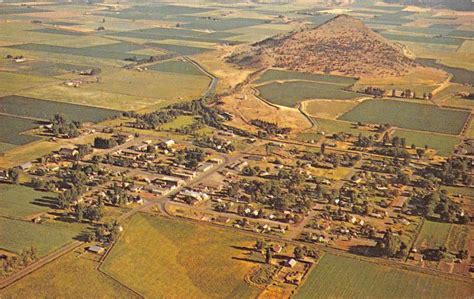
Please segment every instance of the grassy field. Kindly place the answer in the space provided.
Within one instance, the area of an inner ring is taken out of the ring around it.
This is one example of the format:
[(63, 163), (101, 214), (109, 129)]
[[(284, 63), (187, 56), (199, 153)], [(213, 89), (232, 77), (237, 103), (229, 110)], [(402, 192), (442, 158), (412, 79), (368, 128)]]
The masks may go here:
[(410, 147), (413, 143), (418, 147), (423, 147), (427, 145), (431, 148), (437, 150), (438, 154), (447, 156), (451, 154), (455, 146), (461, 142), (460, 138), (452, 136), (443, 135), (439, 135), (428, 133), (411, 131), (403, 130), (396, 130), (393, 136), (397, 136), (406, 139), (406, 144)]
[(283, 83), (275, 82), (260, 86), (257, 88), (259, 91), (261, 96), (270, 102), (282, 106), (293, 107), (300, 102), (307, 99), (353, 99), (361, 96), (360, 94), (342, 90), (345, 86), (344, 85), (329, 83), (310, 82), (302, 81), (292, 81)]
[(363, 102), (350, 111), (341, 116), (339, 119), (348, 121), (368, 123), (388, 124), (402, 128), (442, 133), (455, 135), (460, 133), (469, 115), (468, 111), (445, 109), (432, 105), (414, 103), (391, 100), (369, 100)]
[(172, 121), (161, 126), (160, 127), (161, 130), (171, 130), (178, 129), (184, 127), (185, 127), (194, 123), (195, 119), (193, 116), (180, 116), (178, 117)]
[(74, 88), (63, 85), (55, 85), (42, 88), (29, 90), (17, 93), (17, 94), (21, 96), (72, 104), (89, 106), (122, 111), (139, 110), (151, 106), (159, 106), (163, 104), (162, 106), (167, 106), (167, 101), (151, 97), (147, 97), (96, 90), (92, 90), (89, 86)]
[(438, 68), (442, 69), (449, 73), (453, 75), (453, 77), (450, 81), (454, 83), (464, 84), (468, 84), (473, 85), (474, 83), (474, 72), (465, 69), (446, 66), (446, 65), (438, 63), (433, 59), (418, 59), (419, 62), (427, 66)]
[(246, 284), (243, 276), (252, 268), (253, 264), (236, 259), (242, 252), (232, 246), (249, 246), (254, 240), (218, 229), (199, 226), (184, 222), (179, 222), (146, 215), (137, 215), (130, 220), (124, 233), (107, 258), (104, 264), (103, 269), (117, 279), (148, 297), (207, 298), (239, 298), (254, 297), (258, 294), (259, 290)]
[(346, 101), (324, 100), (309, 100), (311, 101), (306, 101), (302, 103), (303, 109), (305, 112), (314, 117), (320, 118), (335, 119), (342, 114), (359, 104), (355, 101)]
[(419, 234), (415, 244), (416, 247), (427, 248), (437, 248), (446, 244), (451, 226), (451, 224), (430, 221), (426, 220), (424, 223), (422, 228)]
[(13, 147), (19, 145), (23, 145), (40, 139), (39, 137), (28, 135), (21, 135), (21, 133), (32, 129), (40, 125), (34, 121), (5, 115), (0, 115), (0, 123), (2, 124), (0, 127), (0, 142), (3, 143), (12, 145)]
[(4, 93), (10, 94), (23, 89), (35, 87), (39, 87), (45, 84), (50, 84), (53, 82), (57, 82), (56, 79), (47, 78), (36, 76), (27, 75), (5, 72), (0, 72), (0, 96)]
[(470, 296), (474, 290), (472, 285), (454, 280), (450, 280), (439, 277), (397, 269), (351, 258), (326, 254), (321, 259), (314, 269), (310, 273), (305, 282), (296, 294), (294, 298), (461, 298)]
[(38, 254), (42, 256), (74, 240), (87, 226), (83, 224), (59, 222), (57, 221), (48, 221), (41, 224), (37, 224), (27, 221), (9, 219), (0, 217), (0, 227), (2, 228), (0, 231), (0, 248), (17, 253), (26, 248), (33, 246), (38, 250)]
[(70, 297), (93, 298), (137, 298), (139, 297), (112, 279), (101, 273), (96, 269), (97, 263), (85, 256), (80, 258), (76, 252), (71, 252), (36, 271), (5, 289), (0, 291), (0, 297), (5, 298), (66, 298)]
[(56, 114), (63, 114), (68, 120), (74, 120), (92, 122), (97, 122), (117, 115), (121, 112), (118, 111), (98, 108), (57, 102), (17, 96), (8, 96), (0, 98), (0, 110), (5, 113), (15, 115), (37, 118), (46, 120), (52, 118)]
[(323, 119), (316, 119), (318, 125), (318, 129), (323, 132), (327, 135), (343, 132), (352, 134), (355, 136), (361, 135), (366, 136), (372, 135), (375, 133), (365, 130), (353, 128), (353, 125), (349, 122), (341, 121), (337, 120)]
[(166, 72), (139, 72), (131, 70), (120, 69), (103, 75), (101, 82), (94, 84), (89, 84), (80, 89), (87, 91), (95, 91), (108, 92), (112, 93), (159, 100), (169, 101), (170, 103), (194, 99), (201, 96), (208, 86), (210, 82), (210, 78), (203, 76), (188, 75)]
[(204, 74), (190, 62), (179, 60), (169, 60), (150, 66), (148, 66), (148, 69), (167, 73), (173, 73), (191, 75), (203, 76)]
[(51, 202), (56, 196), (54, 193), (42, 192), (34, 190), (34, 189), (18, 185), (0, 184), (0, 216), (16, 218), (22, 218), (29, 215), (32, 215), (50, 210)]
[(458, 252), (458, 251), (467, 249), (469, 240), (469, 227), (465, 225), (461, 225), (453, 224), (451, 227), (446, 245), (449, 251), (454, 252)]

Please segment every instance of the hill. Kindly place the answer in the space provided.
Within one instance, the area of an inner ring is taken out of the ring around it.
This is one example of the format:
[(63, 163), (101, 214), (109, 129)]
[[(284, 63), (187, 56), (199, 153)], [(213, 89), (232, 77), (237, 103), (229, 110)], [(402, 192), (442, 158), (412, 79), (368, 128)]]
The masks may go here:
[(406, 54), (406, 50), (401, 46), (392, 43), (370, 29), (362, 21), (347, 15), (340, 15), (315, 28), (309, 29), (307, 28), (284, 35), (270, 38), (246, 47), (241, 48), (228, 58), (229, 62), (245, 67), (273, 67), (296, 71), (312, 73), (318, 73), (322, 72), (357, 77), (377, 77), (402, 76), (418, 65), (416, 62)]

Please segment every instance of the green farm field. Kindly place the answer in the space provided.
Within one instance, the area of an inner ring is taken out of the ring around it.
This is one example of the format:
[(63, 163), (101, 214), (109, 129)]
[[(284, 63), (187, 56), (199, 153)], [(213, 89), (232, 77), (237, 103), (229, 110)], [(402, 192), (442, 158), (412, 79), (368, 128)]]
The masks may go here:
[(469, 227), (464, 225), (456, 225), (456, 224), (451, 226), (451, 227), (446, 245), (447, 249), (452, 252), (459, 252), (460, 250), (464, 250), (468, 248), (469, 238), (470, 233), (469, 231)]
[(45, 212), (51, 209), (54, 199), (57, 196), (53, 193), (43, 192), (37, 191), (31, 188), (18, 185), (0, 184), (0, 216), (15, 218), (22, 218), (27, 216)]
[(232, 246), (250, 246), (254, 240), (219, 229), (199, 226), (184, 222), (175, 221), (148, 215), (139, 214), (133, 217), (127, 225), (123, 234), (105, 261), (102, 269), (126, 285), (136, 290), (147, 297), (208, 298), (241, 298), (254, 297), (259, 293), (259, 289), (250, 286), (244, 280), (244, 276), (254, 265), (244, 261), (236, 260), (242, 252)]
[(67, 119), (74, 120), (92, 122), (96, 122), (119, 115), (120, 111), (70, 104), (38, 99), (19, 96), (8, 96), (0, 98), (0, 110), (4, 113), (47, 120), (51, 118), (56, 114), (63, 114)]
[(301, 81), (292, 81), (283, 83), (277, 82), (271, 83), (257, 87), (262, 97), (272, 103), (283, 106), (293, 107), (303, 100), (312, 99), (353, 99), (361, 96), (359, 93), (341, 90), (347, 86), (338, 84)]
[(203, 76), (204, 74), (190, 62), (179, 60), (169, 60), (150, 66), (148, 66), (148, 69), (161, 72), (182, 74), (191, 75)]
[(139, 298), (137, 295), (97, 270), (97, 263), (86, 256), (80, 256), (75, 252), (71, 252), (50, 263), (10, 286), (0, 291), (0, 297), (5, 298), (65, 298), (70, 297), (93, 298)]
[(374, 133), (367, 130), (358, 129), (353, 127), (352, 123), (344, 121), (335, 120), (327, 119), (321, 119), (317, 118), (316, 121), (317, 121), (318, 129), (326, 134), (326, 135), (344, 132), (357, 136), (360, 134), (364, 136), (374, 135), (372, 134)]
[(397, 269), (351, 258), (327, 254), (326, 253), (310, 273), (305, 282), (297, 292), (294, 298), (409, 298), (462, 298), (470, 296), (474, 290), (474, 286), (465, 282), (457, 281), (420, 273)]
[(439, 108), (433, 105), (406, 102), (395, 100), (368, 100), (363, 102), (350, 111), (342, 115), (339, 119), (348, 121), (357, 122), (383, 124), (388, 123), (388, 124), (402, 128), (456, 135), (460, 133), (470, 114), (468, 111)]
[(446, 244), (451, 226), (451, 224), (430, 221), (426, 220), (424, 223), (416, 241), (415, 246), (419, 248), (437, 248)]
[(179, 129), (183, 127), (185, 127), (194, 123), (195, 119), (193, 116), (180, 116), (178, 117), (172, 121), (161, 126), (160, 127), (161, 130), (165, 130), (169, 131), (170, 130)]
[(0, 227), (2, 228), (0, 231), (0, 248), (13, 252), (18, 253), (24, 249), (33, 246), (38, 250), (38, 254), (42, 256), (71, 242), (82, 233), (87, 226), (83, 224), (62, 222), (56, 221), (47, 221), (40, 224), (36, 224), (30, 221), (14, 220), (0, 217)]
[(23, 132), (30, 130), (39, 126), (39, 124), (34, 121), (11, 116), (4, 115), (0, 115), (0, 123), (2, 124), (0, 127), (0, 142), (2, 143), (12, 145), (7, 148), (12, 148), (19, 145), (23, 145), (41, 139), (35, 136), (29, 135), (22, 135)]
[(393, 136), (397, 136), (401, 138), (405, 138), (408, 146), (414, 144), (418, 147), (423, 147), (428, 144), (428, 147), (436, 150), (438, 154), (446, 156), (450, 155), (454, 149), (456, 145), (461, 142), (460, 138), (454, 136), (433, 134), (416, 131), (400, 130), (396, 130)]

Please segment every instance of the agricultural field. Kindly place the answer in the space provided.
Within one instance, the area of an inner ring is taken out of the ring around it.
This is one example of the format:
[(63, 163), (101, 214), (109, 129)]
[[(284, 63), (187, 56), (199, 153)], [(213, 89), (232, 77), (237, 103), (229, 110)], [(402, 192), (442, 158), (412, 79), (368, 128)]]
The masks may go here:
[(302, 109), (308, 114), (313, 117), (331, 119), (335, 119), (355, 106), (359, 103), (355, 101), (349, 101), (343, 100), (345, 101), (325, 100), (311, 100), (302, 102)]
[[(240, 250), (235, 247), (251, 245), (255, 240), (218, 229), (139, 214), (133, 217), (128, 224), (125, 231), (105, 261), (102, 269), (126, 285), (149, 297), (160, 297), (164, 296), (179, 297), (231, 297), (235, 298), (254, 297), (259, 293), (259, 289), (246, 284), (243, 277), (254, 266), (250, 263), (239, 259)], [(150, 261), (159, 261), (159, 263), (150, 263)]]
[(452, 225), (447, 223), (435, 222), (426, 220), (424, 223), (416, 241), (415, 246), (419, 248), (437, 248), (445, 245), (448, 238), (449, 232)]
[(36, 122), (31, 120), (10, 116), (0, 115), (0, 122), (3, 126), (0, 126), (0, 143), (4, 144), (5, 148), (11, 149), (17, 146), (27, 144), (40, 139), (40, 138), (35, 136), (22, 134), (23, 132), (28, 131), (35, 128), (40, 125)]
[(7, 72), (0, 72), (0, 95), (7, 94), (11, 94), (17, 91), (29, 88), (40, 87), (46, 84), (50, 84), (58, 81), (52, 78), (47, 78), (36, 76), (26, 75)]
[(29, 216), (42, 213), (49, 211), (54, 203), (56, 196), (54, 193), (43, 192), (37, 191), (31, 188), (18, 185), (0, 184), (0, 216), (3, 217), (16, 218), (20, 219)]
[(454, 136), (435, 134), (426, 133), (422, 132), (418, 132), (397, 129), (393, 135), (402, 138), (406, 138), (406, 144), (410, 147), (413, 143), (418, 147), (423, 147), (426, 145), (430, 148), (436, 150), (438, 154), (445, 156), (449, 156), (457, 145), (461, 142), (460, 138)]
[(200, 97), (207, 89), (211, 79), (206, 76), (185, 75), (177, 73), (152, 71), (148, 72), (140, 72), (122, 69), (115, 72), (108, 73), (103, 75), (101, 82), (94, 84), (89, 84), (80, 88), (86, 91), (94, 91), (107, 92), (138, 97), (144, 97), (149, 99), (150, 105), (158, 104), (162, 101), (168, 102), (168, 104), (194, 99)]
[(427, 66), (442, 69), (449, 73), (453, 75), (453, 78), (449, 81), (453, 83), (474, 85), (474, 71), (471, 71), (461, 68), (450, 67), (446, 65), (439, 63), (435, 62), (437, 61), (433, 59), (418, 59), (419, 62)]
[(455, 224), (451, 226), (451, 227), (446, 245), (447, 249), (452, 252), (459, 252), (460, 250), (464, 250), (468, 248), (469, 236), (469, 227), (460, 225), (455, 225)]
[(173, 73), (190, 75), (203, 76), (204, 74), (196, 67), (191, 63), (186, 61), (180, 60), (170, 60), (162, 62), (151, 66), (146, 67), (150, 70), (151, 70), (168, 73)]
[[(422, 298), (461, 298), (470, 296), (474, 290), (473, 286), (465, 282), (450, 280), (440, 277), (393, 268), (374, 263), (346, 257), (326, 254), (321, 259), (315, 267), (310, 273), (305, 282), (297, 292), (294, 298), (326, 298), (330, 297), (335, 298), (341, 297), (348, 298), (411, 298), (414, 296)], [(334, 283), (336, 281), (341, 283)]]
[(440, 133), (456, 135), (460, 133), (470, 114), (468, 111), (439, 108), (433, 105), (423, 104), (393, 100), (368, 100), (363, 102), (350, 111), (342, 115), (339, 119), (353, 122), (357, 122), (381, 124), (388, 124), (401, 128)]
[(361, 134), (364, 136), (374, 135), (371, 131), (354, 128), (353, 124), (349, 122), (337, 120), (325, 119), (321, 119), (317, 118), (319, 119), (315, 119), (317, 123), (318, 129), (326, 135), (336, 134), (338, 133), (345, 132), (357, 136)]
[(361, 96), (360, 94), (353, 92), (342, 90), (347, 86), (343, 85), (330, 83), (324, 83), (300, 81), (283, 82), (274, 82), (257, 87), (257, 89), (263, 98), (274, 104), (289, 107), (293, 107), (304, 100), (311, 99), (354, 99)]
[(17, 220), (0, 217), (0, 227), (3, 227), (0, 231), (0, 248), (16, 253), (20, 253), (23, 249), (32, 247), (33, 245), (38, 251), (39, 256), (43, 256), (52, 251), (59, 248), (64, 245), (71, 242), (81, 234), (88, 225), (83, 224), (49, 220), (40, 224), (36, 224), (30, 221)]
[(101, 298), (139, 298), (135, 294), (117, 282), (97, 270), (97, 263), (87, 256), (80, 256), (77, 252), (72, 252), (50, 263), (21, 280), (10, 286), (0, 291), (0, 296), (4, 298), (30, 298), (34, 297), (49, 298), (63, 298), (71, 296), (73, 294), (78, 294), (82, 297), (96, 298), (99, 293)]
[(8, 96), (0, 98), (0, 109), (3, 113), (40, 119), (47, 120), (51, 118), (56, 114), (63, 114), (67, 119), (90, 122), (97, 122), (119, 115), (119, 111), (98, 108), (57, 102), (19, 96)]
[(160, 125), (160, 130), (170, 131), (188, 126), (194, 123), (195, 119), (193, 116), (180, 116), (178, 117), (172, 121), (161, 126)]

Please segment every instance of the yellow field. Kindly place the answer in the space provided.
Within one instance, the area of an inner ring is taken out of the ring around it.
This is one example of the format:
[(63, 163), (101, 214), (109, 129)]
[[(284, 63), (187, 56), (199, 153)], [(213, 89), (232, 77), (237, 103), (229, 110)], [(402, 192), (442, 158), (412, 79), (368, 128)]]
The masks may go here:
[(72, 252), (56, 260), (15, 283), (9, 287), (0, 291), (0, 297), (5, 298), (69, 298), (74, 297), (79, 298), (138, 298), (138, 296), (110, 278), (96, 270), (97, 263), (91, 260), (89, 254), (81, 257), (76, 252)]
[(93, 106), (123, 111), (138, 110), (153, 105), (157, 105), (163, 102), (163, 105), (167, 105), (165, 101), (160, 99), (152, 98), (101, 91), (92, 90), (87, 86), (76, 88), (63, 85), (56, 85), (43, 88), (33, 89), (17, 93), (19, 95), (36, 98), (83, 105)]
[(150, 215), (141, 214), (133, 217), (127, 225), (125, 231), (107, 258), (103, 266), (104, 270), (123, 283), (141, 293), (146, 297), (155, 298), (161, 297), (180, 298), (246, 298), (255, 297), (260, 290), (245, 283), (244, 277), (255, 264), (237, 260), (244, 257), (242, 250), (234, 247), (251, 245), (254, 240), (216, 228), (203, 227), (185, 222), (180, 222)]
[(302, 102), (302, 106), (304, 111), (310, 115), (314, 117), (320, 118), (335, 119), (352, 108), (358, 104), (358, 102), (345, 100), (346, 101), (326, 100), (313, 100), (311, 101), (306, 101)]

